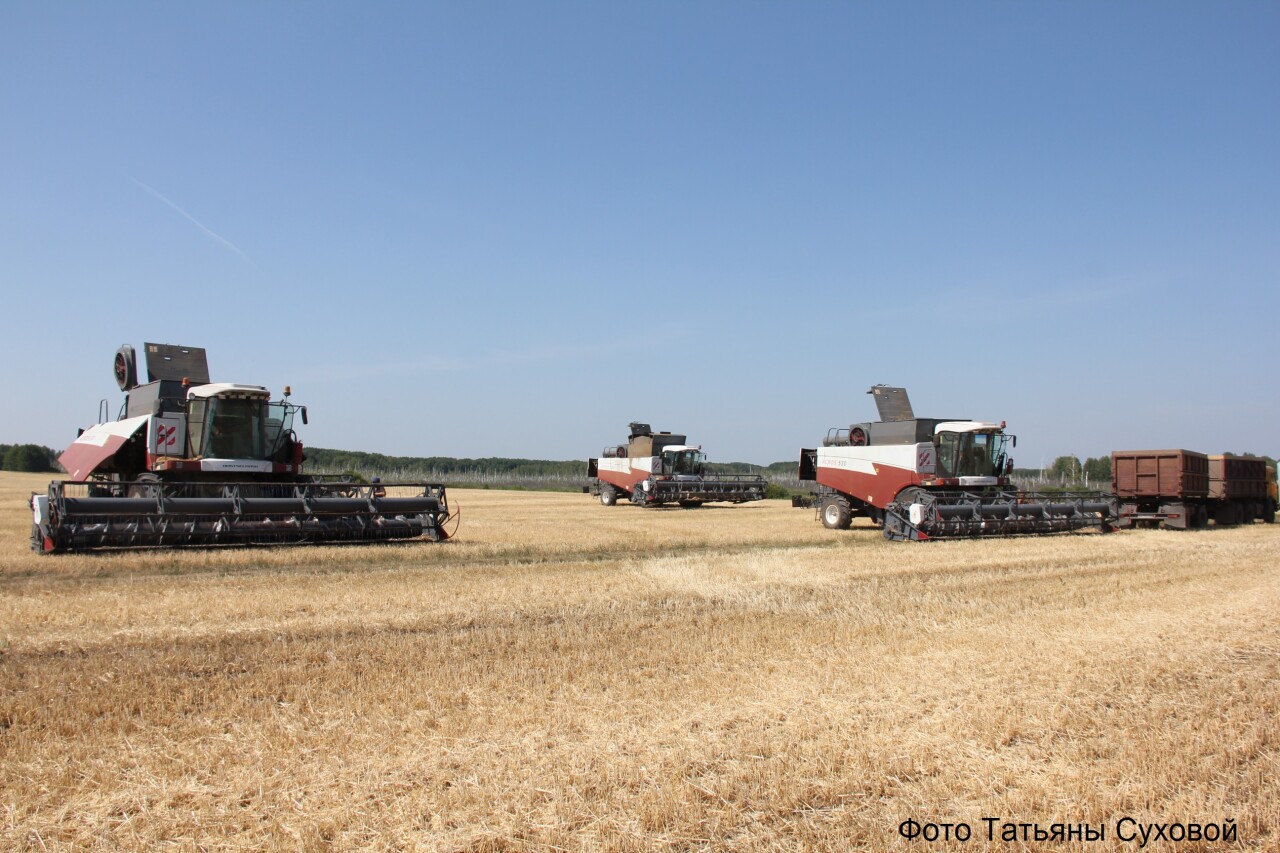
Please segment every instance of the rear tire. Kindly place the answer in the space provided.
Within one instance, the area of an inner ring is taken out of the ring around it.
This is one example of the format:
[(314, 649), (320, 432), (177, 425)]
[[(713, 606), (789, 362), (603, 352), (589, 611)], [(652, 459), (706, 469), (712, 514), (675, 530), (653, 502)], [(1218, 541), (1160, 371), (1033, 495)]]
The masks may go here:
[(604, 506), (612, 506), (616, 505), (617, 499), (617, 491), (613, 486), (606, 484), (602, 484), (599, 489), (599, 495), (600, 503)]
[(829, 529), (849, 529), (852, 519), (852, 509), (848, 498), (843, 495), (836, 495), (824, 499), (821, 505), (820, 512), (824, 526)]

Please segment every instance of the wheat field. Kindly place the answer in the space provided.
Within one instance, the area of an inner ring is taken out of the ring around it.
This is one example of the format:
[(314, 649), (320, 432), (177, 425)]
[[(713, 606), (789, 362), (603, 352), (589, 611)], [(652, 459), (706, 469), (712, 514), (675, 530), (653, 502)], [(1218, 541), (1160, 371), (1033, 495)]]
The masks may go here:
[[(1280, 533), (1274, 525), (1180, 533), (1145, 531), (972, 542), (886, 543), (873, 528), (828, 532), (806, 511), (780, 501), (692, 510), (604, 507), (582, 494), (451, 490), (463, 524), (452, 542), (41, 556), (29, 552), (27, 496), (48, 478), (0, 472), (0, 849), (687, 850), (1139, 849), (1115, 837), (1115, 823), (1235, 822), (1239, 849), (1280, 850)], [(987, 842), (983, 816), (1014, 822), (1105, 825), (1106, 841), (1050, 844)], [(969, 843), (905, 841), (897, 831), (904, 820), (970, 823)], [(1223, 844), (1154, 842), (1146, 850), (1222, 850)]]

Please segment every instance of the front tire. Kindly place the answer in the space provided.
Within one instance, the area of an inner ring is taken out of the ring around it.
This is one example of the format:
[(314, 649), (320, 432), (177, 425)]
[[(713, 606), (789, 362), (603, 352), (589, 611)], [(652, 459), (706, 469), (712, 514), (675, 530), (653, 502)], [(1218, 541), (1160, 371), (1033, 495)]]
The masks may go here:
[(849, 529), (852, 519), (852, 509), (849, 499), (843, 495), (836, 495), (824, 499), (820, 509), (820, 513), (824, 526), (829, 529)]
[(153, 473), (140, 473), (134, 479), (134, 484), (128, 487), (127, 497), (157, 498), (161, 484), (159, 476)]

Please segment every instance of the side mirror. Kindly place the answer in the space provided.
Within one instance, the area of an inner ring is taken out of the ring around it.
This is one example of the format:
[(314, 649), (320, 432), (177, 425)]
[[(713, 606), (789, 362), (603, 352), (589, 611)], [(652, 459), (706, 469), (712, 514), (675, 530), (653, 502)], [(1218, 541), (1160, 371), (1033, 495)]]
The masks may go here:
[(1012, 447), (1015, 448), (1017, 447), (1017, 436), (1015, 435), (1013, 436), (1012, 437)]
[(307, 409), (305, 406), (300, 409), (301, 418), (304, 425), (308, 423), (308, 418)]

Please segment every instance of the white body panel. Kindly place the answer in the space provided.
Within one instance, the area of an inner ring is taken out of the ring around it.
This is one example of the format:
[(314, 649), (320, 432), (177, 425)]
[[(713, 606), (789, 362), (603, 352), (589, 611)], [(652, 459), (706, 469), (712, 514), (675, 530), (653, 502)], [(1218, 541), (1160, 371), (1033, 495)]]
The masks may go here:
[(263, 386), (242, 385), (231, 383), (211, 383), (192, 387), (187, 392), (188, 399), (197, 398), (204, 398), (222, 396), (232, 396), (260, 398), (269, 399), (271, 393)]
[(955, 422), (943, 422), (938, 424), (935, 429), (935, 434), (946, 432), (960, 433), (980, 431), (997, 431), (1002, 429), (1001, 425), (996, 423), (972, 421), (957, 421)]
[(875, 475), (877, 466), (890, 466), (925, 475), (933, 475), (936, 463), (934, 446), (928, 442), (910, 445), (884, 445), (823, 447), (817, 449), (817, 466), (840, 469), (862, 474)]
[(99, 424), (89, 427), (72, 444), (89, 445), (104, 447), (113, 439), (127, 439), (136, 431), (150, 420), (151, 415), (143, 415), (123, 420)]
[(601, 458), (597, 460), (597, 470), (621, 474), (630, 474), (634, 471), (649, 474), (661, 472), (661, 458), (657, 457), (615, 458)]
[(168, 414), (151, 418), (148, 429), (148, 450), (152, 455), (180, 457), (185, 456), (186, 434), (186, 416), (176, 414)]
[(206, 458), (200, 460), (200, 470), (212, 472), (239, 472), (268, 473), (273, 470), (272, 462), (267, 461)]
[(46, 495), (35, 495), (32, 500), (32, 504), (34, 520), (35, 525), (47, 525), (50, 523), (49, 502), (49, 497)]

